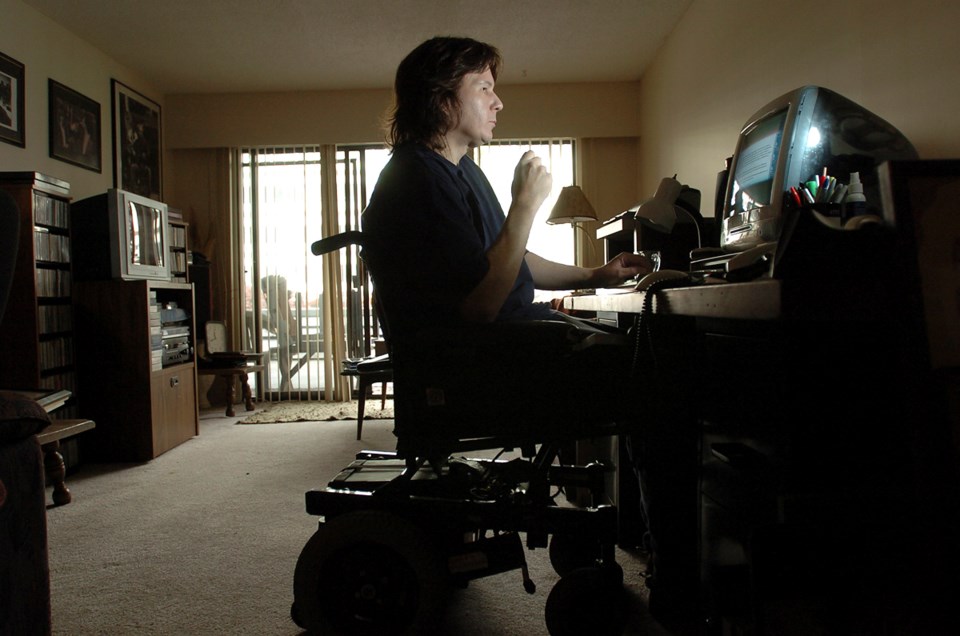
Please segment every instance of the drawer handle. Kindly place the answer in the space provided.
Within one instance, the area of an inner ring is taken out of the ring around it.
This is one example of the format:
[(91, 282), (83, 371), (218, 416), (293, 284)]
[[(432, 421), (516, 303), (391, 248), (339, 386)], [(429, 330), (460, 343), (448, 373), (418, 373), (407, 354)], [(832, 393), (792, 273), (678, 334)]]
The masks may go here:
[(179, 384), (179, 380), (178, 376), (172, 376), (169, 381), (170, 383), (171, 388), (177, 387)]

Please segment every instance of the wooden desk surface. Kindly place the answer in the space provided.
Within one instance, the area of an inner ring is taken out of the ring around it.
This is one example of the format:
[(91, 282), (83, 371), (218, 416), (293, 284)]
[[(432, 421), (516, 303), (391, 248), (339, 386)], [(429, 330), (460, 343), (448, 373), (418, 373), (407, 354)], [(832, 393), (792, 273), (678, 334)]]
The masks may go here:
[[(669, 289), (659, 292), (665, 302), (659, 303), (655, 297), (653, 307), (654, 312), (697, 317), (722, 318), (749, 320), (774, 320), (782, 316), (781, 281), (770, 279), (740, 283), (705, 284), (692, 287)], [(573, 310), (626, 313), (641, 313), (646, 296), (644, 292), (603, 290), (597, 294), (568, 296), (564, 300), (565, 308)]]

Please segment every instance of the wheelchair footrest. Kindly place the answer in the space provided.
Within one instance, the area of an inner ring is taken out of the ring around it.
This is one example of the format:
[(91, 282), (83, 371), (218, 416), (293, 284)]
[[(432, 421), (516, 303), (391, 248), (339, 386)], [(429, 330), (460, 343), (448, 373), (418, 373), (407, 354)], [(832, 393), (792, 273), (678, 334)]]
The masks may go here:
[[(404, 459), (373, 457), (371, 458), (357, 459), (339, 473), (328, 485), (329, 489), (373, 492), (383, 485), (400, 477), (408, 467)], [(412, 480), (434, 480), (438, 477), (429, 466), (423, 466), (412, 476)]]

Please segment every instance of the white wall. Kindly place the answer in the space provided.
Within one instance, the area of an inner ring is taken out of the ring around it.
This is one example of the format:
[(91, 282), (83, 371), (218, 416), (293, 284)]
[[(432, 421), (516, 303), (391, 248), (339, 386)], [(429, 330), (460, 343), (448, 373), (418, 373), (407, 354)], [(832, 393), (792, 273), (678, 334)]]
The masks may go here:
[[(293, 144), (378, 143), (383, 141), (382, 118), (391, 105), (392, 91), (386, 90), (325, 91), (290, 93), (267, 93), (167, 95), (167, 146), (171, 149)], [(638, 103), (640, 87), (638, 83), (599, 83), (594, 84), (544, 85), (498, 85), (497, 91), (506, 106), (498, 119), (497, 137), (502, 138), (567, 136), (588, 137), (635, 136), (639, 125)]]
[(914, 144), (922, 158), (960, 157), (960, 48), (956, 32), (960, 19), (960, 3), (953, 0), (917, 0), (901, 3), (876, 0), (843, 0), (827, 3), (810, 0), (695, 0), (644, 76), (641, 87), (641, 191), (652, 193), (661, 177), (678, 173), (678, 179), (702, 191), (704, 213), (710, 215), (717, 173), (723, 166), (724, 158), (732, 154), (740, 127), (755, 110), (787, 91), (808, 84), (824, 86), (852, 99), (900, 129)]
[[(111, 127), (111, 78), (115, 78), (163, 106), (163, 97), (139, 75), (18, 0), (0, 0), (0, 51), (25, 65), (25, 149), (0, 141), (0, 171), (38, 171), (64, 180), (71, 184), (71, 194), (75, 199), (99, 193), (113, 186), (113, 161)], [(98, 103), (101, 109), (101, 159), (102, 169), (99, 173), (49, 157), (48, 84), (49, 77)]]

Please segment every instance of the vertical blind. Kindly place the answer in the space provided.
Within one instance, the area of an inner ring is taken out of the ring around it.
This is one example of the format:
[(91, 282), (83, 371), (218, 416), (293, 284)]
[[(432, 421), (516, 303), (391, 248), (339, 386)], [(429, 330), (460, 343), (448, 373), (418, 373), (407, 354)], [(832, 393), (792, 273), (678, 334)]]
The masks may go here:
[(242, 149), (241, 157), (242, 210), (244, 233), (245, 310), (245, 331), (248, 347), (266, 353), (267, 368), (260, 391), (268, 399), (315, 399), (326, 389), (324, 351), (330, 344), (324, 338), (324, 331), (330, 329), (324, 310), (325, 285), (322, 260), (308, 253), (310, 244), (322, 236), (324, 203), (324, 174), (321, 146)]

